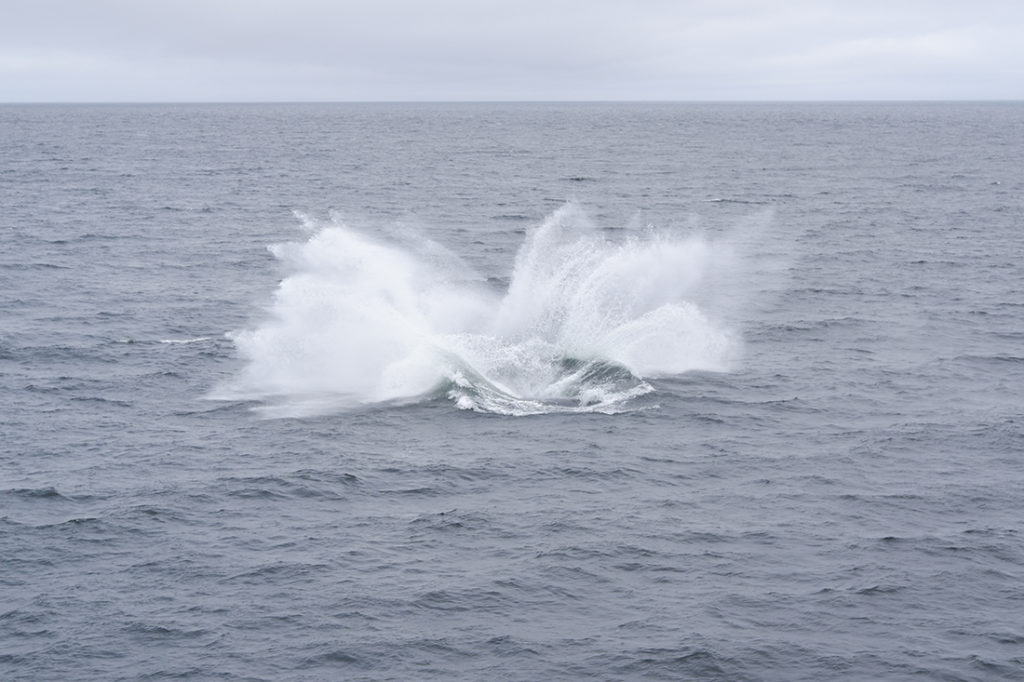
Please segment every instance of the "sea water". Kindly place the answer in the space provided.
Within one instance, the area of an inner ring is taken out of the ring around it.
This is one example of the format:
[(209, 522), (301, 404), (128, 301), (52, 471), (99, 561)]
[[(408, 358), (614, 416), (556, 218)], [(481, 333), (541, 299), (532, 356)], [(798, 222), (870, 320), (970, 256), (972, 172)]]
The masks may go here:
[(1023, 674), (1024, 484), (1024, 264), (1024, 106), (1014, 103), (803, 103), (775, 104), (12, 105), (0, 107), (0, 402), (0, 675), (5, 679), (933, 679), (1017, 679)]

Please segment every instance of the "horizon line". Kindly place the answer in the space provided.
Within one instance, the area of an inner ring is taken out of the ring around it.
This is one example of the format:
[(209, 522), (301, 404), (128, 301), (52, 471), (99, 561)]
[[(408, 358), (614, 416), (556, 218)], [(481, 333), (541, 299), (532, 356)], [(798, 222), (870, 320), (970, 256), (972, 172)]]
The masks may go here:
[(429, 99), (417, 100), (413, 99), (319, 100), (315, 99), (277, 100), (212, 100), (188, 99), (172, 100), (0, 100), (0, 106), (11, 105), (172, 105), (289, 105), (312, 104), (318, 105), (331, 104), (803, 104), (914, 103), (1023, 103), (1024, 98), (956, 98), (950, 99), (918, 98), (794, 99), (773, 99), (541, 99)]

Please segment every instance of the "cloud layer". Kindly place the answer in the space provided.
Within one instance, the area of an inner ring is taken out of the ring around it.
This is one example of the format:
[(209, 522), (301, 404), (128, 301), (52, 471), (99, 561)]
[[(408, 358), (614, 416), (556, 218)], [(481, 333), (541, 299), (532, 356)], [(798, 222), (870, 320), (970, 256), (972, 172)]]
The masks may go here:
[(760, 0), (589, 0), (520, 0), (516, 2), (379, 0), (191, 0), (138, 2), (126, 0), (34, 0), (6, 8), (0, 27), (0, 101), (269, 101), (455, 100), (1024, 99), (1024, 50), (1018, 37), (1024, 24), (1024, 3), (982, 0), (972, 2)]

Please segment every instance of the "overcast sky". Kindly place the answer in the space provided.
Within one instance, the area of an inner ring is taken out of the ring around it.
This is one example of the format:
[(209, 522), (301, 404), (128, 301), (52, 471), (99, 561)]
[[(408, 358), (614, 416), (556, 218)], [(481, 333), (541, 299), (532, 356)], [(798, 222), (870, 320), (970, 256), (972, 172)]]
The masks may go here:
[(1024, 99), (1024, 0), (518, 0), (506, 2), (471, 0), (0, 0), (0, 101), (357, 101), (432, 100), (778, 100), (853, 99)]

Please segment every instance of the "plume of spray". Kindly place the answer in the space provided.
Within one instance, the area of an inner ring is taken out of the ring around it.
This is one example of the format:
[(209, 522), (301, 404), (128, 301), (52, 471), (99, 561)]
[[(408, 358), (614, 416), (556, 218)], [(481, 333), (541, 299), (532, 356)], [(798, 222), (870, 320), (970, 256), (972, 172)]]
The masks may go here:
[(594, 227), (577, 205), (567, 204), (530, 231), (516, 258), (507, 293), (494, 293), (450, 252), (423, 240), (415, 248), (372, 238), (335, 220), (322, 224), (306, 219), (313, 232), (308, 241), (269, 247), (288, 272), (275, 293), (264, 321), (254, 328), (230, 334), (246, 364), (239, 376), (213, 391), (212, 398), (264, 401), (273, 415), (299, 415), (369, 403), (446, 396), (464, 408), (512, 415), (558, 411), (622, 411), (636, 397), (654, 390), (646, 379), (694, 370), (727, 371), (740, 359), (741, 339), (730, 327), (713, 317), (712, 307), (736, 262), (731, 249), (702, 238), (649, 229), (621, 240), (610, 240)]

